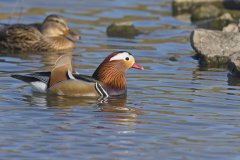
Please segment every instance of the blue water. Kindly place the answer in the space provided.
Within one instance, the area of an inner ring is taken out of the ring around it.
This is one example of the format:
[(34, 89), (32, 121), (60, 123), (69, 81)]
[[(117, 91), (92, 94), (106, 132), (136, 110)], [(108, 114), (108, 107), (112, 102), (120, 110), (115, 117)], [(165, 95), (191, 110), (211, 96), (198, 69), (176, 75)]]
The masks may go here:
[[(106, 101), (100, 101), (95, 98), (72, 98), (60, 96), (49, 96), (32, 92), (28, 84), (10, 77), (11, 73), (27, 73), (44, 70), (50, 70), (57, 59), (62, 53), (48, 53), (42, 54), (32, 53), (10, 54), (6, 52), (0, 55), (0, 159), (49, 160), (81, 159), (116, 160), (146, 159), (151, 160), (161, 159), (174, 160), (199, 160), (203, 159), (212, 160), (240, 160), (240, 108), (239, 103), (240, 87), (229, 82), (227, 75), (228, 71), (221, 69), (211, 69), (203, 71), (199, 69), (198, 62), (191, 57), (194, 53), (189, 43), (189, 35), (194, 27), (190, 22), (182, 21), (172, 15), (171, 2), (166, 0), (130, 0), (112, 0), (92, 1), (84, 0), (78, 1), (13, 0), (0, 2), (0, 21), (7, 23), (30, 23), (42, 21), (48, 14), (57, 13), (67, 18), (71, 27), (83, 36), (73, 53), (74, 65), (80, 73), (91, 75), (102, 60), (113, 51), (120, 50), (127, 50), (135, 56), (138, 63), (145, 67), (144, 71), (130, 69), (127, 76), (128, 84), (128, 95), (126, 99), (115, 99), (111, 98)], [(115, 38), (106, 37), (106, 27), (114, 21), (132, 21), (136, 27), (145, 33), (133, 39)], [(177, 61), (168, 60), (170, 56), (175, 56)]]

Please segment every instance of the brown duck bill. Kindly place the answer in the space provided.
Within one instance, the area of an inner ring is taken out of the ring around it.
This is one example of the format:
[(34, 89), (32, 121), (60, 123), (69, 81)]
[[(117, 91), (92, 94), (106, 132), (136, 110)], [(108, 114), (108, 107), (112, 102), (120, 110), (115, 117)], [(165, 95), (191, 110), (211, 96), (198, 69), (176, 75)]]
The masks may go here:
[(67, 34), (65, 35), (75, 39), (80, 40), (81, 38), (81, 36), (80, 35), (75, 33), (71, 30), (68, 30)]
[(135, 62), (132, 66), (131, 68), (139, 69), (140, 70), (144, 70), (144, 67), (143, 67), (137, 63)]

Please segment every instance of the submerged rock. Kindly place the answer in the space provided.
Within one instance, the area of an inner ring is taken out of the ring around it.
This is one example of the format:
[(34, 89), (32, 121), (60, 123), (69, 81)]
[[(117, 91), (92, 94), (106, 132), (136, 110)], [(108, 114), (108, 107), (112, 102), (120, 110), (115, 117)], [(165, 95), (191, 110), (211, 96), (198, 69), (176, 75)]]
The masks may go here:
[(196, 52), (196, 57), (200, 60), (200, 64), (212, 67), (226, 67), (229, 57), (240, 50), (240, 33), (226, 32), (219, 31), (215, 31), (203, 29), (197, 29), (192, 32), (190, 39), (193, 48)]
[(177, 57), (173, 55), (168, 58), (170, 61), (178, 61)]
[(136, 29), (134, 25), (133, 26), (132, 22), (120, 22), (118, 23), (114, 23), (110, 25), (107, 29), (107, 35), (111, 37), (118, 37), (133, 38), (141, 33), (138, 29)]

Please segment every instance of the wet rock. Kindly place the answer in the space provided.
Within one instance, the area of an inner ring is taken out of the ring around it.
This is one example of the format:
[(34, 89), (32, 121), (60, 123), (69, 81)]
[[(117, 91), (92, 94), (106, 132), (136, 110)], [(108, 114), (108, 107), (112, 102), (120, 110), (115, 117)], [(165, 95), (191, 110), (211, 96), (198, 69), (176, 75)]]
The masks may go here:
[(222, 14), (219, 18), (221, 20), (223, 20), (234, 21), (234, 19), (230, 13), (226, 13)]
[[(202, 28), (216, 30), (224, 30), (222, 29), (230, 24), (235, 23), (236, 23), (234, 19), (230, 13), (223, 13), (221, 16), (213, 19), (205, 20), (200, 22), (194, 23), (199, 27), (197, 28)], [(225, 29), (230, 30), (232, 29), (228, 29), (227, 28)]]
[(173, 55), (168, 58), (170, 61), (178, 61), (177, 57)]
[(118, 37), (133, 38), (141, 33), (138, 29), (136, 29), (134, 25), (130, 22), (121, 22), (119, 23), (114, 23), (110, 25), (107, 29), (107, 35), (110, 37)]
[(194, 10), (193, 10), (192, 14), (191, 19), (193, 22), (196, 21), (198, 21), (206, 19), (214, 18), (218, 17), (221, 13), (221, 10), (215, 6), (210, 4), (204, 4), (206, 5), (202, 5)]
[(240, 77), (240, 52), (236, 52), (236, 53), (229, 57), (228, 62), (228, 68), (231, 73), (235, 76), (236, 76)]
[(240, 1), (238, 2), (235, 0), (210, 0), (212, 1), (204, 0), (175, 0), (172, 2), (173, 10), (173, 14), (176, 16), (183, 15), (181, 14), (186, 14), (190, 15), (191, 19), (192, 22), (199, 28), (211, 29), (218, 30), (222, 30), (223, 28), (231, 23), (236, 23), (237, 20), (240, 19), (240, 14), (239, 10), (233, 10), (234, 7), (230, 7), (237, 5), (240, 9)]
[(192, 32), (190, 39), (193, 48), (196, 52), (196, 56), (199, 60), (201, 65), (206, 65), (209, 67), (225, 67), (227, 66), (228, 58), (235, 53), (239, 51), (240, 51), (240, 33), (226, 32), (219, 31), (215, 31), (203, 29), (197, 29)]
[(231, 23), (234, 23), (231, 21), (220, 19), (216, 18), (218, 19), (203, 20), (205, 21), (198, 22), (194, 24), (198, 27), (196, 28), (201, 28), (215, 30), (222, 30), (223, 28)]
[(239, 28), (237, 24), (232, 23), (223, 28), (223, 32), (236, 32), (234, 33), (239, 32)]
[(202, 5), (211, 4), (217, 6), (221, 8), (223, 7), (223, 1), (225, 0), (210, 0), (212, 1), (206, 0), (175, 0), (172, 2), (173, 14), (175, 15), (185, 13), (189, 13), (193, 11), (197, 8)]

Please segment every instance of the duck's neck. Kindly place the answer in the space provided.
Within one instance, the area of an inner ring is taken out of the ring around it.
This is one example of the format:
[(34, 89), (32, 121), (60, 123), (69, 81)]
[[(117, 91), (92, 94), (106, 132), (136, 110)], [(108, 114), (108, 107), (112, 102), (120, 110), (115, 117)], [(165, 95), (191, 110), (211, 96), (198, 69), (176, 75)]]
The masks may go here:
[(125, 72), (116, 67), (112, 67), (111, 65), (100, 65), (94, 73), (92, 77), (101, 82), (108, 88), (112, 90), (118, 91), (122, 90), (126, 90), (126, 81)]
[(74, 48), (75, 44), (74, 42), (69, 39), (67, 39), (67, 38), (63, 36), (58, 36), (60, 37), (49, 37), (47, 38), (51, 41), (49, 41), (49, 45), (50, 47), (55, 49), (56, 50), (61, 50), (70, 49)]

